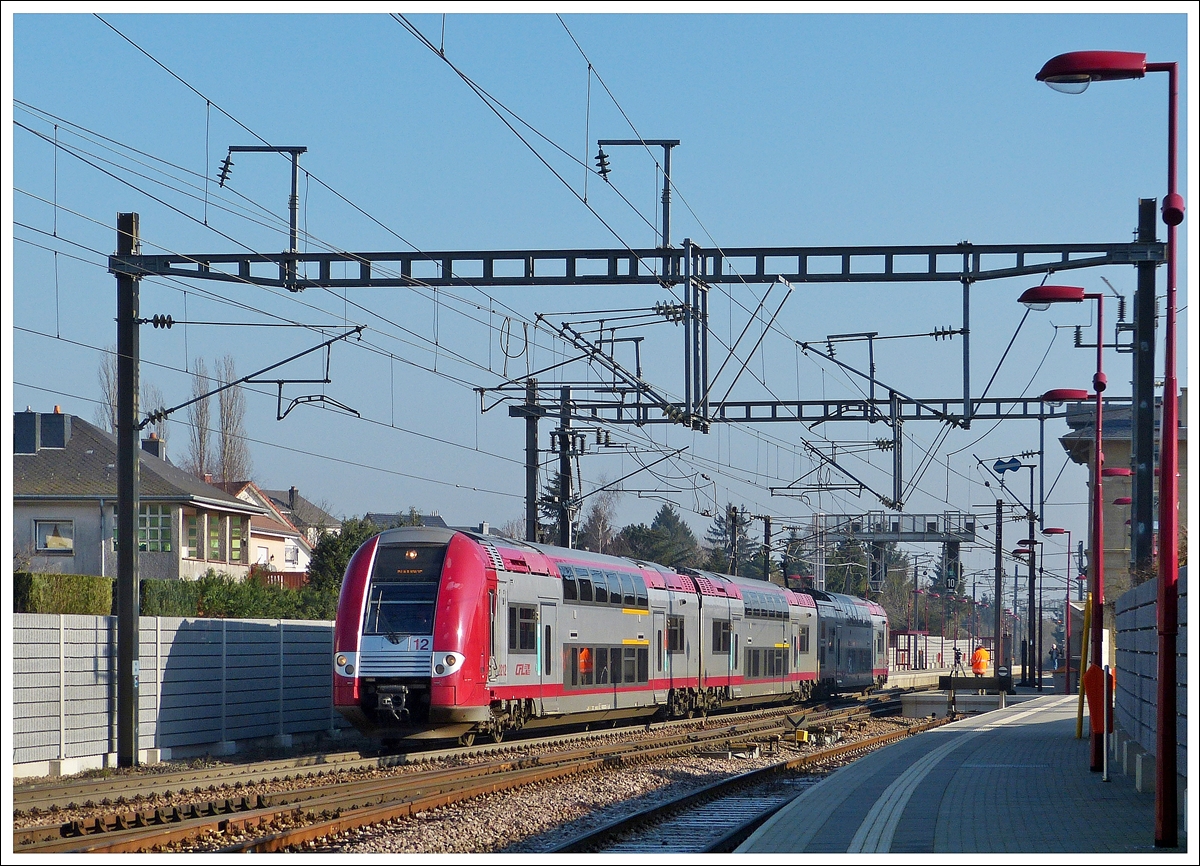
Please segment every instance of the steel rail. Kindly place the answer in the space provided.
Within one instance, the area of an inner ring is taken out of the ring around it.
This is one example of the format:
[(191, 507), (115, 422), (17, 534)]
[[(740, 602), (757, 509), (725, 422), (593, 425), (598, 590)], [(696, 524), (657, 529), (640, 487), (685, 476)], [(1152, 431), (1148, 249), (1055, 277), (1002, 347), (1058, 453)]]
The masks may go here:
[[(706, 802), (726, 795), (733, 790), (758, 784), (782, 772), (799, 770), (862, 751), (870, 751), (946, 723), (951, 719), (945, 718), (920, 723), (908, 728), (857, 741), (849, 742), (724, 779), (687, 793), (638, 814), (614, 820), (592, 831), (579, 835), (552, 849), (548, 853), (572, 853), (595, 852), (608, 841), (643, 826), (654, 823), (697, 804)], [(752, 825), (756, 826), (766, 820), (775, 810), (757, 814), (719, 839), (714, 845), (729, 841)]]

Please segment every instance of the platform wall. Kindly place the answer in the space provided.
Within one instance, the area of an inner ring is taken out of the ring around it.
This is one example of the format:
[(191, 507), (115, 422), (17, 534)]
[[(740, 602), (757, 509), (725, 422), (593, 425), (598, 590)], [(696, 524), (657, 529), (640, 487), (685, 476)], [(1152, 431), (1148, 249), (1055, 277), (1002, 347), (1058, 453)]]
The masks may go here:
[[(140, 664), (138, 749), (157, 750), (162, 757), (228, 753), (235, 743), (317, 732), (334, 733), (343, 723), (333, 709), (331, 693), (332, 622), (141, 617), (139, 634)], [(29, 775), (53, 761), (82, 769), (107, 765), (116, 750), (116, 617), (15, 614), (12, 646), (13, 672), (12, 701), (13, 763), (30, 767)]]
[[(1157, 612), (1157, 578), (1140, 585), (1122, 595), (1116, 602), (1117, 646), (1117, 663), (1114, 720), (1117, 727), (1152, 755), (1156, 752), (1157, 721), (1157, 661), (1158, 657)], [(1180, 776), (1187, 773), (1187, 684), (1188, 677), (1187, 654), (1187, 576), (1184, 568), (1179, 579), (1179, 627), (1176, 642), (1177, 668), (1177, 759)]]

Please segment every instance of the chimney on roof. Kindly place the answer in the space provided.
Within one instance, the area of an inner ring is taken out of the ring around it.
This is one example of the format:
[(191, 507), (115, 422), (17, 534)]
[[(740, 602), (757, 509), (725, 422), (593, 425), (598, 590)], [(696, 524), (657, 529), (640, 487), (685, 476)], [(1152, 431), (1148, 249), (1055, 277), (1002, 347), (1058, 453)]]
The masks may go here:
[(56, 406), (54, 414), (40, 414), (40, 448), (65, 448), (71, 436), (71, 416), (61, 413), (60, 407)]
[(25, 412), (14, 412), (14, 454), (37, 454), (41, 444), (39, 415), (28, 408)]
[(156, 433), (151, 432), (147, 438), (142, 440), (141, 446), (142, 450), (162, 460), (166, 460), (166, 442), (158, 437)]
[(203, 479), (205, 483), (209, 484), (213, 484), (213, 477), (211, 473), (205, 473)]
[(294, 512), (296, 508), (296, 500), (298, 492), (296, 487), (292, 486), (289, 490), (288, 495), (289, 510)]

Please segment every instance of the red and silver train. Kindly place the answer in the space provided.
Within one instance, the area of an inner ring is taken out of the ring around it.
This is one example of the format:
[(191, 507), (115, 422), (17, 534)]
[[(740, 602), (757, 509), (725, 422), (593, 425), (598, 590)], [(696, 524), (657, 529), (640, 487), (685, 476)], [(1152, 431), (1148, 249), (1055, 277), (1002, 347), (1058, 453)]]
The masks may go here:
[(457, 738), (464, 744), (485, 733), (498, 741), (511, 729), (642, 719), (656, 715), (682, 717), (724, 708), (803, 700), (818, 692), (863, 691), (887, 682), (887, 619), (880, 605), (847, 595), (792, 591), (768, 582), (689, 569), (677, 570), (641, 561), (440, 528), (414, 527), (388, 530), (367, 541), (350, 560), (341, 590), (335, 631), (333, 693), (335, 707), (361, 731), (386, 742), (410, 738)]

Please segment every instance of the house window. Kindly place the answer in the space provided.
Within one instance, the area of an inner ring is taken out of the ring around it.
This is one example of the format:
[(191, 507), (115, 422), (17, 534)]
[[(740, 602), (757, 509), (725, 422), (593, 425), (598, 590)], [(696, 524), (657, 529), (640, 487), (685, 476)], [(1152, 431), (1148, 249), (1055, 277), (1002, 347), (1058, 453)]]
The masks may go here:
[(297, 564), (299, 559), (299, 548), (294, 545), (286, 545), (284, 549), (284, 555), (285, 563), (290, 564)]
[(187, 538), (184, 554), (186, 558), (195, 559), (203, 559), (202, 545), (204, 520), (202, 515), (194, 513), (187, 513), (185, 517), (186, 532)]
[(140, 551), (155, 552), (168, 552), (172, 551), (171, 508), (167, 505), (142, 505), (139, 511), (138, 546)]
[(73, 554), (73, 521), (66, 520), (62, 521), (35, 521), (35, 528), (36, 550), (40, 553), (65, 554)]
[(265, 546), (257, 546), (257, 558), (256, 560), (257, 564), (264, 566), (268, 566), (270, 561), (269, 548)]
[(225, 561), (221, 535), (221, 526), (222, 520), (218, 517), (214, 515), (210, 515), (208, 521), (208, 559), (215, 561)]
[(232, 517), (230, 520), (230, 562), (240, 563), (244, 561), (245, 549), (243, 519), (240, 517)]

